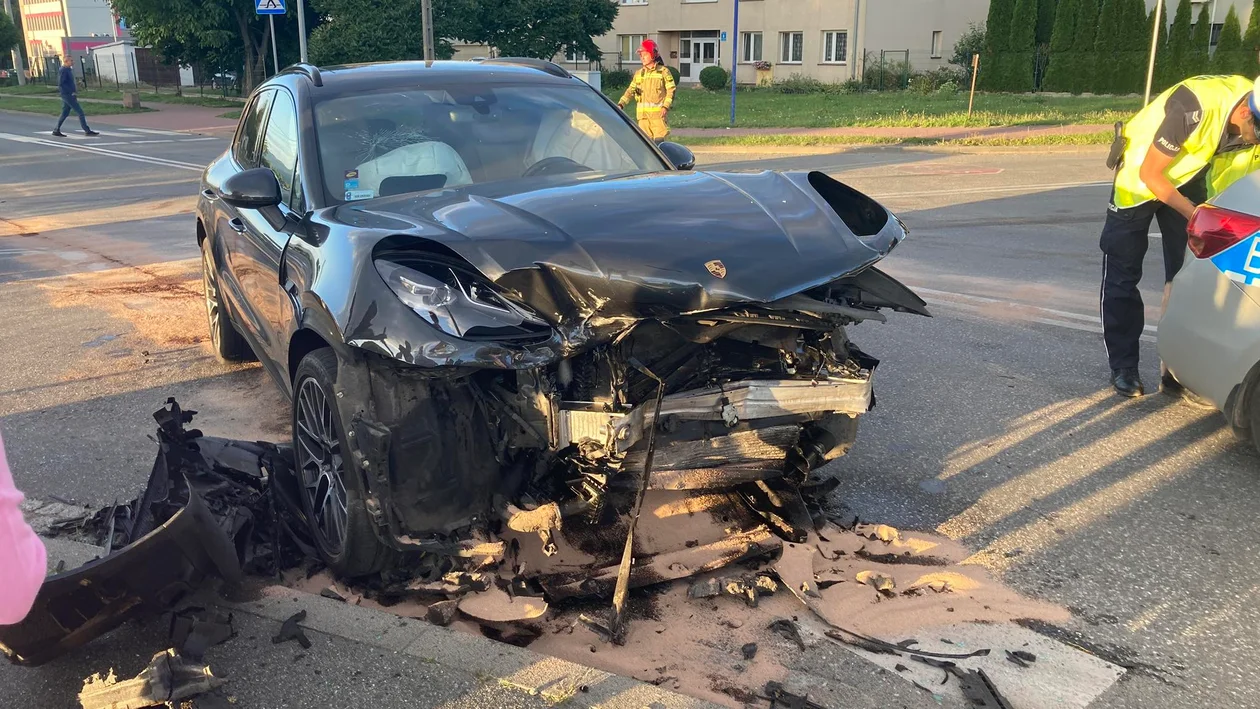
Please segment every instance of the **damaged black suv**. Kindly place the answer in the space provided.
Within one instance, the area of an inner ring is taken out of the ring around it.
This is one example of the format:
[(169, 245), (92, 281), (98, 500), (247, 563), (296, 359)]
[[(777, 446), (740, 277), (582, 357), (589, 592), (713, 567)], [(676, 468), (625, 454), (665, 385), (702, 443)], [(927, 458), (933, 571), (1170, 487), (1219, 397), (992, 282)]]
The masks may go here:
[[(775, 506), (854, 442), (857, 417), (871, 408), (873, 360), (850, 342), (845, 326), (884, 318), (881, 308), (927, 315), (923, 300), (873, 266), (906, 236), (905, 226), (877, 202), (819, 172), (695, 172), (691, 152), (675, 143), (653, 144), (608, 98), (554, 64), (523, 59), (289, 68), (252, 93), (230, 148), (204, 171), (196, 219), (213, 349), (222, 359), (258, 358), (291, 399), (294, 448), (312, 531), (326, 563), (345, 576), (374, 572), (410, 555), (497, 562), (536, 550), (551, 558), (583, 543), (568, 534), (584, 526), (611, 531), (637, 486), (685, 500), (720, 499), (722, 508), (743, 504), (782, 537), (800, 532)], [(724, 560), (765, 545), (765, 533), (732, 528), (732, 538), (712, 551)]]

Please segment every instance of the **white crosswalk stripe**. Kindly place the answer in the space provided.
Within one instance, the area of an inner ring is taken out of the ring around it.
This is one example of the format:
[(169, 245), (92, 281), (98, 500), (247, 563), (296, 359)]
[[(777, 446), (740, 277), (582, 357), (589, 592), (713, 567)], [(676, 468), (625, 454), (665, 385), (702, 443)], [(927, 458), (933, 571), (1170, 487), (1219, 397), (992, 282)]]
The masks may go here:
[[(196, 136), (191, 134), (174, 131), (165, 131), (146, 129), (121, 128), (116, 130), (98, 130), (99, 136), (90, 137), (78, 132), (68, 132), (64, 134), (64, 139), (83, 142), (94, 145), (145, 144), (160, 143), (196, 142), (220, 140), (216, 137)], [(32, 132), (36, 136), (50, 137), (50, 131), (42, 130)], [(105, 138), (123, 138), (129, 140), (115, 140), (107, 142), (101, 142)], [(157, 138), (148, 136), (171, 136), (164, 138)]]

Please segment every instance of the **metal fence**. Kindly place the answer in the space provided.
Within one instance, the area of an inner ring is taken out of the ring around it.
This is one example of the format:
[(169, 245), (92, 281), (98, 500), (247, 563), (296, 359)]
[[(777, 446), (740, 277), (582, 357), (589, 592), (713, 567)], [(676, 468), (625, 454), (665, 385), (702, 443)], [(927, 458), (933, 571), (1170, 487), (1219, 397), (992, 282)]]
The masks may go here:
[[(142, 92), (196, 95), (220, 95), (225, 98), (242, 96), (237, 71), (224, 68), (212, 68), (201, 65), (181, 67), (163, 62), (151, 50), (135, 47), (134, 52), (81, 54), (76, 57), (76, 77), (83, 89), (130, 90)], [(62, 61), (59, 56), (35, 58), (28, 73), (30, 82), (56, 86)]]

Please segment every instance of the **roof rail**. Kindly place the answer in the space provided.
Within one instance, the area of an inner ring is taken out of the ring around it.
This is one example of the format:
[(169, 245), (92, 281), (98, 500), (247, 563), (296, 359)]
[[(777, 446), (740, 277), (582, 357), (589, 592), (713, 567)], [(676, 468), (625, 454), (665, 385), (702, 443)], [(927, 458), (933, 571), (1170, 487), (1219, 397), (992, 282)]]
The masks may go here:
[(537, 69), (561, 78), (573, 78), (572, 74), (562, 67), (550, 61), (533, 58), (521, 57), (500, 57), (482, 60), (481, 64), (498, 64), (519, 66)]
[(322, 77), (319, 68), (312, 64), (308, 63), (297, 63), (285, 68), (282, 73), (301, 73), (309, 77), (316, 87), (323, 87)]

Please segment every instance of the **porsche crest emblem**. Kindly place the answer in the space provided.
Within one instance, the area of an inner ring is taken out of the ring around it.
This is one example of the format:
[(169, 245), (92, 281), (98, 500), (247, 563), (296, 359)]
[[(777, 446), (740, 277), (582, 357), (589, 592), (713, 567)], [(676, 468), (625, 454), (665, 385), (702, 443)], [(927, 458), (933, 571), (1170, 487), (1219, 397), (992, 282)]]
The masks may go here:
[(721, 260), (714, 259), (705, 263), (705, 266), (709, 273), (715, 277), (720, 279), (724, 279), (727, 273), (727, 269)]

